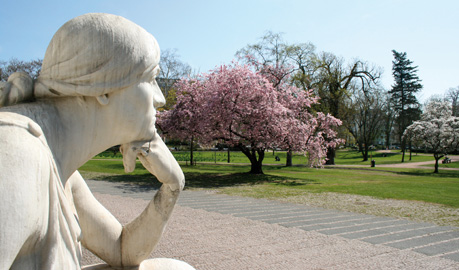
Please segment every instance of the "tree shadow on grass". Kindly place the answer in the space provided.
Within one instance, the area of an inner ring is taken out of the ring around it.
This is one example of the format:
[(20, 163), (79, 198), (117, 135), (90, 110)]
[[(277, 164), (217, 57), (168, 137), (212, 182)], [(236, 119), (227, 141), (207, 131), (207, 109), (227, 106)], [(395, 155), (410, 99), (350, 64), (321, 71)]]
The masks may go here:
[(266, 182), (270, 182), (278, 180), (281, 180), (281, 177), (263, 174), (259, 175), (258, 174), (240, 173), (223, 174), (197, 173), (193, 173), (185, 173), (186, 183), (186, 187), (195, 188), (218, 188), (245, 184), (252, 185), (261, 183)]
[(273, 183), (279, 186), (293, 187), (297, 187), (302, 186), (314, 184), (315, 185), (322, 184), (318, 182), (318, 181), (310, 179), (305, 180), (305, 179), (298, 180), (294, 179), (287, 179), (289, 180), (284, 179), (281, 181), (276, 181)]
[[(316, 183), (316, 180), (303, 180), (291, 179), (284, 177), (266, 174), (234, 173), (226, 174), (208, 173), (186, 172), (185, 177), (186, 181), (185, 188), (217, 188), (228, 187), (238, 185), (252, 185), (264, 183), (273, 183), (277, 185), (288, 186), (299, 186)], [(121, 175), (117, 174), (109, 175), (103, 175), (92, 177), (93, 180), (100, 180), (121, 183), (123, 184), (122, 188), (134, 191), (149, 191), (158, 189), (161, 185), (153, 175), (148, 173), (135, 175), (125, 174)]]
[(288, 178), (281, 176), (266, 174), (235, 173), (229, 174), (213, 174), (189, 173), (185, 173), (186, 181), (186, 187), (193, 188), (217, 188), (234, 186), (239, 185), (253, 185), (267, 183), (272, 183), (277, 185), (288, 186), (292, 187), (295, 186), (301, 186), (309, 184), (316, 183), (316, 180), (302, 180)]
[(134, 192), (149, 192), (160, 188), (161, 184), (153, 175), (148, 173), (146, 174), (138, 174), (134, 175), (128, 174), (104, 174), (90, 178), (93, 180), (98, 180), (111, 182), (120, 183), (119, 188), (120, 188)]
[(426, 173), (426, 169), (422, 169), (418, 170), (413, 169), (412, 171), (404, 172), (395, 172), (395, 173), (403, 175), (423, 176), (428, 176), (442, 178), (458, 178), (459, 180), (459, 171), (454, 170), (441, 170), (441, 168), (440, 168), (438, 173), (433, 173), (433, 169), (429, 170)]
[(384, 172), (402, 175), (419, 176), (425, 176), (441, 178), (458, 178), (459, 180), (459, 170), (443, 170), (439, 169), (439, 173), (433, 173), (433, 168), (431, 169), (404, 169), (409, 171), (400, 171), (388, 169), (381, 169), (354, 167), (326, 167), (326, 169), (341, 170), (369, 171)]

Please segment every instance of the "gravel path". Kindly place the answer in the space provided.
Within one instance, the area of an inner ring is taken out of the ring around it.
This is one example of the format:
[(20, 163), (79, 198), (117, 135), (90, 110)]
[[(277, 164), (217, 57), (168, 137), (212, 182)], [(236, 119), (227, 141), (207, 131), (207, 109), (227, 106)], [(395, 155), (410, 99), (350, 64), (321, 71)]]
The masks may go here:
[[(459, 269), (459, 233), (457, 227), (440, 227), (432, 224), (418, 223), (311, 207), (307, 206), (212, 194), (200, 191), (184, 191), (159, 245), (151, 257), (167, 257), (186, 261), (198, 269), (384, 269)], [(124, 224), (130, 221), (141, 212), (153, 195), (153, 190), (125, 184), (96, 181), (87, 181), (98, 200), (103, 204)], [(83, 264), (89, 264), (101, 262), (86, 250), (83, 257)]]
[[(426, 161), (422, 162), (406, 162), (402, 163), (384, 164), (378, 164), (376, 159), (376, 167), (397, 168), (410, 168), (427, 169), (429, 168), (425, 165), (433, 165), (435, 164), (435, 160)], [(360, 165), (331, 165), (329, 166), (336, 167), (363, 167)], [(458, 162), (459, 160), (459, 156), (453, 156), (448, 156), (451, 160), (453, 162)], [(459, 168), (439, 168), (439, 170), (459, 170)], [(407, 161), (409, 158), (409, 154), (406, 158)], [(439, 164), (441, 164), (442, 158), (440, 161), (439, 159)], [(384, 153), (386, 151), (379, 151)]]
[[(435, 160), (431, 160), (433, 161), (417, 162), (405, 163), (387, 164), (383, 164), (379, 165), (377, 163), (376, 166), (380, 167), (384, 167), (403, 168), (419, 168), (424, 169), (429, 168), (425, 166), (428, 165), (433, 165), (435, 164)], [(457, 156), (449, 156), (453, 163), (459, 161), (459, 157)], [(459, 168), (439, 168), (439, 170), (459, 170)], [(439, 164), (441, 164), (441, 160), (439, 160)]]
[[(428, 165), (434, 165), (435, 161), (414, 162), (408, 163), (383, 164), (378, 164), (376, 160), (376, 163), (375, 168), (383, 167), (384, 168), (404, 168), (425, 169), (429, 169)], [(366, 168), (371, 167), (368, 165), (369, 166), (359, 165), (325, 165), (325, 167), (331, 167), (329, 168), (337, 167), (335, 168), (345, 167)], [(439, 167), (439, 171), (446, 170), (459, 170), (459, 168), (447, 168)], [(459, 158), (455, 158), (457, 159), (453, 159), (453, 161), (459, 161)], [(431, 167), (432, 171), (435, 168)]]

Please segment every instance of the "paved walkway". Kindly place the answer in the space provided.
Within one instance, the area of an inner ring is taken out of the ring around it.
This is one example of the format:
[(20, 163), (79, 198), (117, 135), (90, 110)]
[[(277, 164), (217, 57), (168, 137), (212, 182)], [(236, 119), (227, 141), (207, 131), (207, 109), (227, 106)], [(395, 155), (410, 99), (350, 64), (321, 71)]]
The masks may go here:
[[(435, 164), (435, 160), (426, 161), (418, 162), (410, 162), (386, 164), (378, 164), (378, 160), (376, 160), (376, 168), (380, 167), (391, 168), (406, 168), (425, 169), (430, 169), (428, 168), (430, 167), (426, 165), (432, 165), (431, 169), (433, 170), (434, 169), (433, 165)], [(328, 167), (351, 167), (366, 168), (371, 167), (368, 165), (365, 166), (361, 165), (325, 165)], [(459, 160), (459, 156), (449, 156), (452, 162), (458, 162)], [(439, 171), (446, 170), (459, 170), (459, 168), (451, 168), (439, 167)], [(439, 165), (443, 164), (441, 163), (443, 159), (439, 160)]]
[[(233, 235), (223, 241), (229, 242), (217, 245), (214, 239), (200, 244), (180, 256), (175, 253), (160, 252), (160, 256), (179, 257), (200, 269), (410, 269), (459, 269), (459, 228), (437, 226), (432, 224), (323, 209), (308, 206), (270, 201), (266, 200), (213, 194), (205, 191), (183, 191), (179, 200), (176, 223), (185, 223), (194, 228), (201, 225), (179, 218), (189, 211), (197, 219), (201, 219), (204, 230), (220, 230), (218, 234), (229, 233)], [(87, 180), (87, 183), (95, 194), (106, 194), (126, 197), (136, 200), (151, 200), (154, 190), (129, 184)], [(224, 246), (238, 245), (246, 239), (260, 243), (248, 243), (238, 249), (245, 250), (244, 257), (247, 261), (241, 262), (242, 258), (241, 252), (233, 254), (231, 250), (225, 250)], [(212, 248), (221, 249), (208, 258), (211, 251), (194, 250), (207, 245)], [(219, 260), (220, 266), (226, 263), (226, 267), (218, 267), (214, 264), (200, 263), (199, 258), (212, 261)], [(217, 228), (204, 224), (206, 219), (219, 224)], [(274, 259), (278, 253), (289, 260)], [(263, 242), (264, 236), (277, 244)], [(184, 231), (187, 237), (195, 234), (191, 231)], [(242, 230), (249, 230), (248, 235), (242, 237)], [(250, 264), (258, 260), (257, 267)], [(268, 263), (273, 267), (259, 266)], [(193, 242), (201, 238), (188, 239)], [(297, 260), (297, 264), (286, 265)], [(273, 230), (277, 232), (277, 236), (272, 234)], [(314, 238), (318, 242), (313, 246)], [(166, 241), (170, 235), (165, 235)], [(247, 264), (247, 268), (240, 267)], [(220, 254), (225, 253), (226, 257)]]

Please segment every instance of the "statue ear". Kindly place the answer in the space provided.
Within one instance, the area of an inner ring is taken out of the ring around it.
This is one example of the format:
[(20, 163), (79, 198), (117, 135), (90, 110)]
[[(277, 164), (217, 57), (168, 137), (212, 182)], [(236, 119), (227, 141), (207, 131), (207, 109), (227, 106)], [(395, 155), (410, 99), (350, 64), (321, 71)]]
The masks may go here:
[(107, 105), (109, 103), (109, 99), (108, 94), (104, 94), (104, 95), (97, 96), (96, 98), (98, 102), (102, 105)]

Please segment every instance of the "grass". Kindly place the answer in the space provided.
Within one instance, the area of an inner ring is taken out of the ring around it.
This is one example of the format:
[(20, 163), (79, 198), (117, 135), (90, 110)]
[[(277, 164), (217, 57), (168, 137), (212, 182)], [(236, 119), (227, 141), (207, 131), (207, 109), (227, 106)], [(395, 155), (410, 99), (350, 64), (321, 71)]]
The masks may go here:
[[(193, 151), (194, 161), (198, 162), (213, 163), (227, 163), (228, 157), (227, 151)], [(277, 164), (281, 165), (286, 163), (286, 151), (275, 151), (274, 153), (270, 151), (265, 153), (265, 157), (263, 161), (264, 164)], [(249, 161), (247, 157), (243, 153), (239, 151), (230, 151), (230, 163), (248, 163)], [(189, 162), (190, 158), (190, 151), (172, 151), (173, 154), (177, 161)], [(123, 157), (120, 153), (114, 154), (108, 151), (105, 151), (96, 156), (94, 159), (118, 159)], [(300, 154), (294, 154), (293, 161), (293, 165), (307, 165), (307, 159), (304, 155)], [(276, 161), (275, 158), (277, 155), (280, 159), (280, 161)]]
[[(264, 197), (269, 193), (271, 198), (297, 195), (303, 192), (331, 192), (369, 196), (385, 199), (414, 200), (440, 204), (457, 208), (459, 207), (459, 172), (443, 172), (439, 175), (432, 174), (430, 170), (426, 170), (401, 169), (397, 172), (386, 171), (366, 170), (321, 169), (308, 169), (305, 173), (295, 173), (291, 171), (281, 170), (269, 171), (269, 175), (281, 177), (282, 181), (263, 182), (263, 186), (257, 189), (258, 194), (253, 194), (254, 197)], [(228, 193), (233, 192), (228, 189)]]
[[(187, 180), (187, 188), (219, 189), (221, 192), (232, 195), (240, 195), (273, 199), (300, 195), (304, 193), (316, 193), (329, 192), (362, 195), (385, 199), (412, 200), (439, 204), (459, 209), (459, 171), (442, 171), (438, 174), (433, 174), (431, 169), (402, 169), (382, 168), (348, 169), (343, 168), (331, 169), (315, 169), (298, 166), (294, 167), (286, 167), (279, 165), (264, 165), (264, 175), (253, 175), (245, 173), (250, 170), (249, 165), (198, 163), (197, 167), (181, 165)], [(92, 160), (81, 167), (80, 171), (85, 178), (100, 179), (111, 181), (125, 181), (146, 184), (154, 182), (154, 177), (139, 164), (133, 174), (125, 174), (121, 158), (112, 160)]]
[[(371, 158), (369, 156), (369, 160), (364, 162), (362, 160), (362, 154), (356, 151), (348, 150), (350, 151), (338, 151), (336, 156), (335, 161), (337, 165), (355, 165), (370, 166), (371, 159), (376, 160), (376, 164), (392, 164), (401, 162), (402, 155), (400, 151), (392, 151), (389, 153), (371, 152)], [(405, 153), (405, 162), (418, 162), (429, 161), (433, 160), (433, 156), (428, 155), (412, 153), (412, 161), (409, 160), (409, 153)]]
[[(446, 164), (442, 164), (440, 159), (439, 164), (439, 170), (441, 170), (443, 168), (459, 168), (459, 162), (454, 162)], [(432, 165), (426, 165), (423, 167), (429, 167), (434, 168), (434, 164), (430, 164)]]
[[(345, 166), (328, 167), (321, 169), (308, 168), (304, 166), (307, 162), (305, 156), (297, 155), (293, 158), (294, 167), (285, 167), (286, 152), (266, 153), (263, 168), (265, 175), (252, 175), (247, 173), (250, 169), (247, 158), (240, 152), (231, 152), (231, 164), (226, 163), (227, 159), (226, 152), (195, 151), (197, 166), (189, 166), (189, 152), (172, 151), (181, 165), (186, 177), (186, 189), (206, 189), (230, 195), (246, 196), (307, 204), (333, 209), (398, 218), (403, 218), (449, 226), (459, 226), (459, 170), (442, 170), (442, 168), (459, 168), (459, 162), (448, 164), (440, 164), (440, 174), (433, 174), (433, 164), (421, 169), (410, 169), (378, 166), (378, 164), (400, 164), (401, 154), (396, 150), (385, 155), (377, 152), (372, 152), (372, 158), (376, 160), (376, 168), (370, 168), (370, 161), (362, 162), (362, 155), (355, 151), (337, 151), (336, 164)], [(159, 184), (152, 175), (139, 164), (133, 173), (125, 174), (121, 158), (109, 153), (108, 155), (91, 160), (81, 167), (80, 171), (86, 179), (126, 182), (158, 188)], [(411, 162), (430, 161), (434, 158), (429, 155), (414, 155)], [(274, 159), (276, 155), (280, 157), (279, 163)], [(407, 154), (405, 163), (409, 163)], [(345, 165), (359, 165), (358, 167)]]
[[(371, 152), (371, 158), (367, 161), (362, 161), (363, 159), (362, 154), (354, 150), (347, 150), (345, 151), (338, 151), (335, 159), (336, 165), (356, 165), (369, 166), (372, 159), (376, 160), (376, 164), (388, 164), (399, 163), (401, 160), (401, 155), (400, 151), (392, 151), (389, 153)], [(227, 151), (194, 151), (194, 159), (196, 162), (215, 163), (227, 163), (228, 157)], [(283, 165), (286, 161), (286, 151), (270, 151), (265, 153), (263, 164), (276, 164)], [(249, 161), (247, 157), (240, 151), (230, 151), (230, 163), (248, 163)], [(413, 153), (411, 161), (409, 159), (409, 153), (406, 153), (405, 162), (414, 162), (429, 161), (433, 160), (432, 155), (418, 154)], [(189, 162), (190, 158), (190, 151), (172, 151), (173, 154), (177, 161)], [(95, 159), (118, 159), (122, 157), (120, 153), (114, 154), (112, 152), (106, 151), (96, 156)], [(293, 165), (307, 165), (308, 162), (307, 157), (301, 154), (294, 154), (293, 159)], [(277, 155), (281, 159), (279, 161), (274, 160)]]

